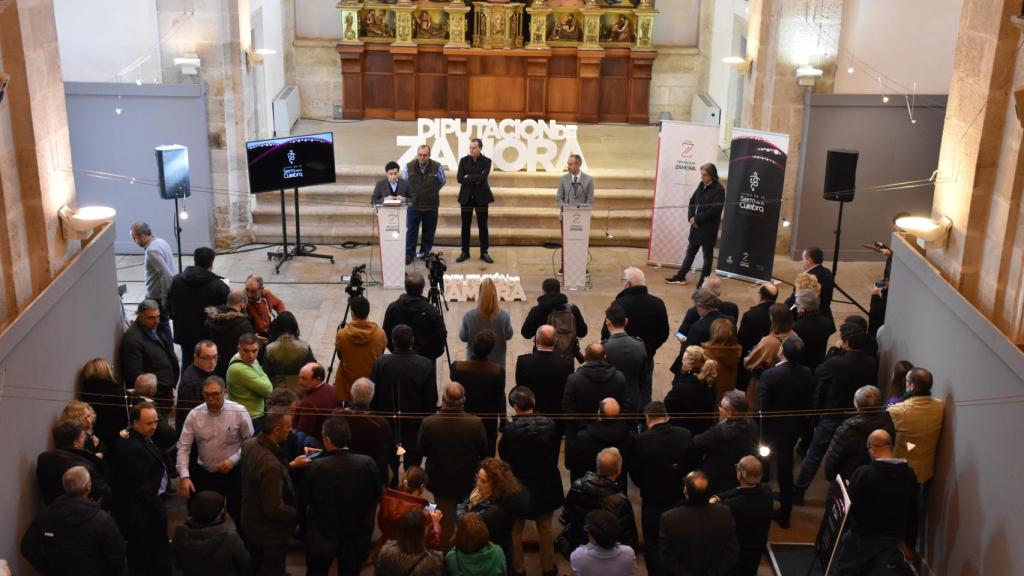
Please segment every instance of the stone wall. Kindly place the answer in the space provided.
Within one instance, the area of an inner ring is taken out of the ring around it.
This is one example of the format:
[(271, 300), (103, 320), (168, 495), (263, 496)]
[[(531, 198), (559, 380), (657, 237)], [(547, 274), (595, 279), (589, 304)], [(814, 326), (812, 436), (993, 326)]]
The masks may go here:
[(337, 40), (331, 39), (318, 39), (296, 38), (291, 45), (295, 63), (291, 68), (295, 78), (288, 81), (299, 87), (301, 102), (301, 117), (317, 119), (334, 119), (334, 107), (343, 105), (340, 59), (336, 50)]
[(650, 93), (649, 117), (651, 123), (656, 123), (663, 112), (669, 112), (673, 120), (689, 121), (691, 116), (691, 108), (693, 100), (700, 91), (700, 50), (696, 47), (657, 46), (658, 55), (653, 66)]

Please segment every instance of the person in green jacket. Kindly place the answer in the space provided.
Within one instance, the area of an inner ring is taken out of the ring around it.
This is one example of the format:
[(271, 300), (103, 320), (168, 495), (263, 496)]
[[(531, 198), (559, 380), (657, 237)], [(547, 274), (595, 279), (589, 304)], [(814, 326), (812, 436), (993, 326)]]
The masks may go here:
[(474, 512), (470, 512), (463, 515), (458, 522), (455, 535), (455, 546), (447, 554), (445, 560), (447, 575), (452, 576), (506, 576), (506, 559), (502, 548), (490, 542), (489, 530), (480, 515)]
[(269, 378), (260, 365), (257, 359), (260, 346), (257, 336), (253, 333), (248, 333), (241, 336), (238, 343), (238, 352), (230, 361), (227, 372), (227, 383), (229, 400), (239, 403), (246, 408), (253, 422), (254, 432), (258, 434), (262, 427), (266, 398), (273, 390), (273, 386)]

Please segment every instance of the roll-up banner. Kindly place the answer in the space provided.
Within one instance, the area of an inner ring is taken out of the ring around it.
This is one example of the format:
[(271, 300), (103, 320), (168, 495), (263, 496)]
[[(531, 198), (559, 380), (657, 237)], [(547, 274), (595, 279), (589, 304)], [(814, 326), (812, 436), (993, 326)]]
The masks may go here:
[(771, 281), (789, 143), (789, 135), (734, 128), (731, 146), (725, 209), (719, 248), (717, 273), (723, 276), (758, 282)]
[[(687, 205), (690, 197), (701, 181), (699, 168), (702, 164), (714, 162), (717, 156), (717, 140), (720, 126), (673, 121), (662, 121), (659, 136), (658, 155), (649, 246), (648, 263), (653, 264), (679, 266), (685, 253), (690, 227), (687, 216)], [(693, 266), (699, 269), (703, 258), (699, 254)]]

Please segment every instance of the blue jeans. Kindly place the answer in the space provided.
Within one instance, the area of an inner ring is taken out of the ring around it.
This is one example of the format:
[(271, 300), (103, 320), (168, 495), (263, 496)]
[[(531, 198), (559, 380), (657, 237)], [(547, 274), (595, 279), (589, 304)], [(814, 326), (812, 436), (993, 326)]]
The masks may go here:
[(841, 417), (821, 417), (814, 429), (812, 441), (803, 459), (800, 474), (794, 485), (795, 493), (803, 494), (815, 477), (836, 430), (845, 419)]
[(859, 534), (851, 528), (847, 530), (840, 540), (838, 552), (831, 573), (837, 576), (855, 576), (891, 573), (885, 569), (885, 564), (889, 559), (897, 554), (901, 538), (892, 536), (878, 535), (865, 535)]
[(432, 251), (438, 218), (438, 209), (419, 210), (409, 207), (407, 216), (406, 258), (414, 257), (416, 253), (416, 248), (421, 222), (423, 230), (422, 235), (422, 240), (420, 252), (426, 253)]

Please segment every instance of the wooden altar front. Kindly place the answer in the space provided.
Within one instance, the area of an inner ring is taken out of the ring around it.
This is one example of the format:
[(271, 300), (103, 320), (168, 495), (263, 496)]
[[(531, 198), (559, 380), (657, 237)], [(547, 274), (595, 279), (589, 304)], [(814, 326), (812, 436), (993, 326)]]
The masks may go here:
[[(343, 118), (413, 120), (419, 117), (551, 119), (568, 122), (596, 122), (647, 123), (651, 72), (656, 53), (650, 44), (655, 10), (645, 1), (638, 8), (590, 3), (580, 7), (548, 7), (540, 0), (525, 8), (523, 3), (474, 3), (472, 8), (461, 3), (439, 4), (366, 4), (344, 1), (337, 6), (343, 13), (343, 41), (336, 47), (342, 62)], [(470, 29), (474, 32), (471, 43), (465, 36)]]

